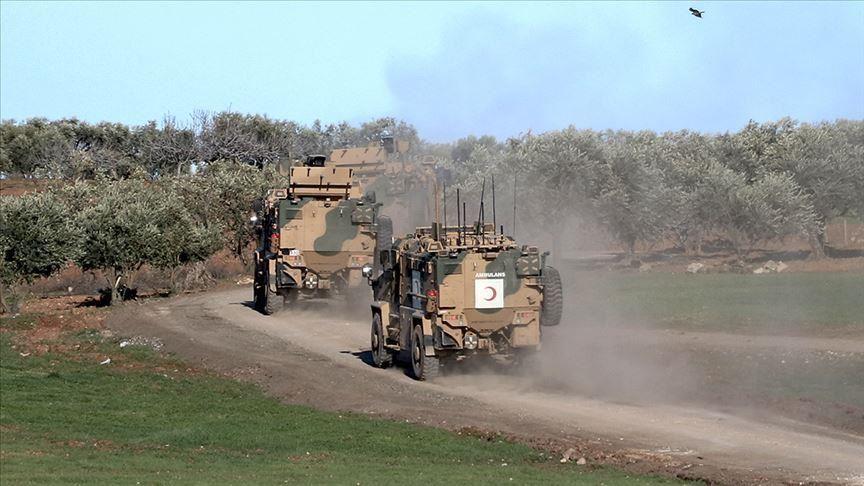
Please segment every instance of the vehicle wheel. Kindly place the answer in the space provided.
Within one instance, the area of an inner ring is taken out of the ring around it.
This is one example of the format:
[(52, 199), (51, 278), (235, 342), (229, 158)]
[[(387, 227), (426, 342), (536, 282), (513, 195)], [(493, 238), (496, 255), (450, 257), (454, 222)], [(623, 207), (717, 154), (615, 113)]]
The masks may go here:
[(372, 318), (371, 339), (371, 352), (374, 365), (379, 368), (386, 368), (392, 365), (393, 361), (393, 356), (389, 350), (385, 346), (386, 342), (383, 330), (382, 321), (379, 313), (374, 313)]
[(540, 325), (549, 327), (559, 325), (561, 320), (563, 309), (563, 295), (562, 284), (560, 274), (554, 267), (548, 266), (543, 268), (541, 279), (543, 286), (543, 305), (541, 314)]
[(278, 294), (270, 289), (269, 281), (270, 277), (269, 272), (265, 272), (264, 285), (261, 294), (261, 302), (260, 311), (265, 315), (271, 315), (281, 310), (282, 300)]
[(261, 296), (260, 298), (261, 291), (261, 287), (257, 282), (253, 284), (253, 309), (260, 311), (261, 309)]
[(266, 273), (262, 272), (260, 263), (256, 263), (255, 270), (253, 288), (253, 302), (254, 308), (260, 312), (263, 312), (264, 302), (266, 300), (266, 296), (265, 292), (267, 287), (266, 278)]
[(429, 381), (433, 380), (437, 376), (439, 369), (439, 363), (437, 358), (426, 356), (423, 331), (421, 325), (415, 325), (413, 328), (411, 342), (411, 355), (412, 373), (415, 379), (422, 381), (424, 380)]

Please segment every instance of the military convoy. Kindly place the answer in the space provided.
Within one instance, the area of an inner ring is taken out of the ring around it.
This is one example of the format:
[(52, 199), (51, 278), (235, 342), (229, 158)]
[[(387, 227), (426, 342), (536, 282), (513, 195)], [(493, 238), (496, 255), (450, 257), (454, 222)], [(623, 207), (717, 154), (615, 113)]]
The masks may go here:
[[(492, 180), (493, 224), (485, 223), (482, 193), (479, 221), (472, 226), (465, 225), (465, 205), (459, 218), (459, 191), (457, 190), (457, 226), (446, 226), (446, 190), (444, 225), (438, 223), (437, 207), (433, 226), (419, 227), (406, 237), (393, 241), (391, 220), (381, 215), (374, 191), (361, 194), (360, 183), (374, 181), (388, 165), (386, 152), (402, 153), (408, 148), (386, 138), (378, 148), (370, 146), (371, 155), (346, 149), (328, 166), (324, 156), (309, 156), (302, 166), (288, 167), (289, 187), (270, 190), (254, 210), (260, 245), (255, 252), (254, 307), (268, 316), (303, 295), (344, 294), (367, 303), (372, 285), (371, 354), (376, 367), (389, 367), (402, 352), (408, 355), (414, 378), (426, 381), (460, 361), (491, 358), (516, 364), (540, 350), (542, 327), (559, 325), (563, 306), (562, 287), (559, 272), (545, 263), (547, 253), (540, 253), (536, 247), (520, 245), (495, 227), (494, 184)], [(435, 181), (427, 181), (422, 194), (437, 186)]]
[(367, 278), (372, 269), (379, 240), (389, 243), (392, 235), (392, 223), (378, 214), (379, 206), (372, 193), (362, 195), (351, 168), (325, 166), (325, 156), (309, 156), (303, 165), (289, 168), (289, 184), (287, 188), (271, 189), (264, 200), (257, 204), (254, 217), (259, 236), (259, 245), (254, 254), (255, 264), (253, 299), (255, 308), (268, 315), (293, 302), (302, 294), (307, 296), (341, 294), (357, 300), (368, 299), (369, 292)]
[(400, 352), (408, 352), (413, 376), (419, 380), (431, 379), (442, 369), (446, 370), (459, 361), (490, 356), (511, 362), (521, 360), (541, 348), (541, 326), (559, 325), (563, 306), (561, 280), (557, 270), (545, 264), (545, 253), (541, 254), (536, 247), (520, 246), (511, 238), (496, 231), (493, 225), (478, 223), (472, 227), (443, 227), (438, 224), (419, 228), (412, 234), (395, 242), (391, 247), (380, 250), (381, 271), (370, 279), (375, 300), (372, 304), (371, 351), (374, 364), (382, 368), (390, 366)]

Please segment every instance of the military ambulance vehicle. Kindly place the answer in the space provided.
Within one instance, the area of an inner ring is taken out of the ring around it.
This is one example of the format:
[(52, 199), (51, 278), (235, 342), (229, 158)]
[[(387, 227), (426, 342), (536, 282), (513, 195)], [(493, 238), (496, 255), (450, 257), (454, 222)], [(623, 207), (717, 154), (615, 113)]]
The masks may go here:
[(446, 370), (460, 361), (488, 356), (505, 361), (516, 362), (541, 348), (541, 326), (559, 325), (563, 305), (560, 275), (553, 267), (545, 265), (546, 253), (540, 254), (536, 247), (520, 246), (511, 238), (495, 231), (494, 225), (477, 223), (473, 228), (432, 226), (417, 228), (416, 232), (395, 242), (392, 249), (380, 251), (381, 272), (370, 279), (373, 289), (371, 347), (374, 364), (379, 367), (390, 366), (399, 352), (408, 352), (412, 374), (418, 380), (431, 379), (439, 372), (439, 366)]
[(389, 244), (392, 238), (392, 225), (388, 219), (378, 216), (379, 205), (375, 202), (373, 193), (361, 198), (361, 187), (352, 180), (353, 170), (349, 168), (326, 167), (324, 156), (310, 156), (302, 166), (289, 167), (289, 187), (270, 190), (266, 198), (257, 204), (255, 217), (260, 239), (259, 247), (255, 252), (254, 307), (268, 316), (301, 296), (328, 296), (342, 293), (352, 300), (369, 299), (367, 277), (371, 273), (378, 239)]

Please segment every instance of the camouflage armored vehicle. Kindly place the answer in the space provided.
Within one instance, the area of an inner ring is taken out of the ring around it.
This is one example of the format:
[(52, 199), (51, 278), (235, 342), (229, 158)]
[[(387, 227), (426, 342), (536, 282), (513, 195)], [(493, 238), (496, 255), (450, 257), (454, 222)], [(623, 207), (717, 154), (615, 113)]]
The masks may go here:
[(310, 156), (303, 166), (289, 168), (289, 184), (287, 188), (272, 189), (255, 209), (260, 243), (255, 252), (254, 307), (265, 314), (271, 314), (282, 306), (295, 300), (302, 294), (309, 296), (339, 293), (355, 299), (368, 298), (369, 291), (366, 280), (372, 269), (378, 239), (389, 243), (392, 237), (392, 226), (388, 219), (378, 216), (379, 205), (375, 202), (373, 194), (362, 197), (360, 186), (353, 181), (353, 170), (348, 168), (325, 167), (325, 156)]
[(409, 352), (413, 376), (420, 381), (437, 375), (439, 367), (447, 368), (462, 360), (485, 356), (491, 356), (514, 362), (540, 349), (542, 327), (559, 325), (563, 305), (560, 275), (554, 268), (545, 265), (545, 254), (540, 254), (536, 247), (518, 246), (514, 240), (495, 231), (494, 225), (478, 224), (472, 229), (453, 227), (442, 228), (437, 225), (418, 228), (415, 233), (395, 242), (391, 249), (380, 251), (381, 266), (379, 274), (370, 279), (373, 289), (371, 344), (374, 364), (379, 367), (389, 367), (400, 350)]
[(433, 195), (430, 190), (439, 177), (434, 157), (414, 154), (409, 141), (384, 136), (380, 141), (371, 143), (365, 147), (346, 148), (333, 150), (328, 157), (328, 165), (353, 169), (356, 178), (368, 190), (376, 192), (387, 210), (407, 228), (412, 228), (417, 224), (432, 219)]

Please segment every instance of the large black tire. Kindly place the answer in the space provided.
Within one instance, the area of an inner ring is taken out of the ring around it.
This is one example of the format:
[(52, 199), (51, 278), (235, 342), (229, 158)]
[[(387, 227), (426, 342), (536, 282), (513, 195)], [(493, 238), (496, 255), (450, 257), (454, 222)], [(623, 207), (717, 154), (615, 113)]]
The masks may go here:
[(438, 359), (434, 357), (426, 356), (423, 331), (421, 325), (415, 325), (412, 330), (411, 343), (411, 358), (412, 374), (414, 378), (420, 381), (429, 381), (433, 380), (437, 377), (439, 369), (439, 363)]
[(381, 252), (390, 249), (392, 244), (393, 230), (392, 220), (386, 216), (378, 216), (377, 221), (376, 246), (373, 259), (373, 274), (372, 278), (376, 279), (380, 277), (384, 270), (381, 264)]
[(275, 292), (271, 290), (269, 282), (270, 278), (269, 271), (264, 271), (265, 278), (263, 280), (264, 285), (260, 297), (260, 306), (259, 311), (265, 315), (271, 315), (281, 310), (283, 302), (279, 295)]
[(255, 267), (253, 287), (253, 307), (260, 312), (263, 312), (263, 304), (266, 299), (266, 290), (267, 286), (266, 277), (266, 270), (262, 272), (262, 267), (261, 263), (256, 262)]
[(373, 313), (371, 332), (371, 352), (374, 365), (379, 368), (386, 368), (391, 366), (393, 362), (393, 355), (390, 350), (386, 348), (386, 340), (384, 335), (382, 321), (379, 313)]
[(545, 327), (552, 327), (560, 324), (563, 311), (563, 292), (560, 274), (554, 267), (548, 266), (543, 268), (541, 278), (543, 286), (543, 303), (540, 324)]
[(261, 309), (261, 288), (256, 281), (253, 285), (253, 308), (258, 311), (262, 310)]

